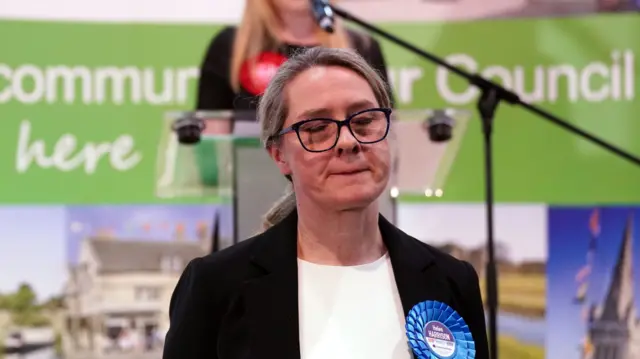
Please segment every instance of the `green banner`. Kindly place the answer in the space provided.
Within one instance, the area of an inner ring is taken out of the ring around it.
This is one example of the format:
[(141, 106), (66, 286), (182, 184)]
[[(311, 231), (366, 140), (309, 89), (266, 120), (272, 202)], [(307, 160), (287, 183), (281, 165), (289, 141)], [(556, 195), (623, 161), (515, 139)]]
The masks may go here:
[[(215, 31), (204, 27), (139, 25), (134, 26), (4, 21), (0, 23), (0, 33), (17, 35), (0, 40), (3, 50), (0, 59), (0, 131), (2, 135), (0, 161), (3, 185), (0, 189), (0, 201), (4, 203), (141, 203), (188, 201), (193, 202), (212, 202), (210, 197), (165, 200), (155, 195), (158, 149), (165, 111), (191, 107), (198, 70), (196, 66), (207, 38)], [(195, 39), (191, 43), (182, 39)]]
[[(99, 203), (166, 202), (155, 195), (156, 166), (163, 114), (168, 110), (190, 109), (193, 105), (198, 66), (207, 43), (219, 28), (199, 25), (109, 24), (4, 21), (0, 23), (0, 33), (11, 34), (0, 39), (0, 107), (2, 143), (0, 201), (14, 203)], [(387, 24), (384, 28), (469, 70), (478, 71), (515, 89), (524, 98), (640, 156), (640, 131), (637, 71), (638, 67), (640, 20), (632, 14), (564, 19), (497, 20), (468, 23), (427, 24)], [(531, 114), (504, 104), (498, 111), (495, 127), (495, 171), (496, 199), (500, 201), (561, 203), (640, 202), (640, 169)], [(400, 106), (408, 108), (455, 107), (474, 109), (477, 93), (461, 80), (385, 40), (382, 41)], [(478, 119), (471, 122), (439, 201), (480, 201), (484, 198), (482, 136)], [(171, 201), (205, 201), (197, 198)]]
[[(209, 138), (196, 147), (179, 147), (170, 131), (168, 113), (193, 109), (199, 65), (207, 45), (222, 25), (97, 22), (95, 15), (83, 22), (0, 20), (0, 204), (0, 229), (4, 229), (3, 272), (14, 273), (0, 281), (0, 358), (10, 329), (48, 325), (55, 331), (55, 352), (73, 355), (78, 348), (62, 348), (72, 338), (90, 338), (78, 325), (82, 320), (72, 288), (81, 294), (81, 279), (68, 269), (79, 263), (94, 265), (95, 257), (107, 265), (127, 264), (127, 283), (138, 283), (139, 287), (127, 286), (122, 292), (148, 299), (174, 290), (170, 280), (160, 287), (148, 286), (152, 281), (138, 275), (138, 266), (156, 262), (158, 274), (168, 269), (181, 270), (190, 259), (229, 245), (233, 231), (231, 206), (212, 206), (229, 193), (231, 146), (256, 146), (253, 141), (231, 141), (227, 138)], [(494, 137), (495, 197), (500, 203), (496, 208), (496, 228), (500, 266), (500, 353), (505, 358), (543, 358), (545, 342), (549, 358), (576, 358), (584, 329), (576, 326), (582, 309), (569, 305), (576, 290), (572, 284), (584, 261), (576, 256), (566, 263), (547, 256), (556, 234), (564, 246), (567, 233), (574, 237), (576, 251), (585, 250), (601, 230), (599, 210), (567, 209), (552, 205), (639, 204), (640, 168), (522, 109), (502, 104), (496, 115)], [(383, 28), (467, 70), (480, 73), (519, 93), (525, 99), (640, 157), (639, 84), (640, 20), (635, 13), (544, 19), (508, 19), (442, 23), (384, 23)], [(474, 113), (442, 187), (428, 192), (434, 196), (400, 196), (406, 202), (398, 206), (400, 228), (473, 264), (484, 277), (484, 216), (483, 137), (474, 106), (479, 93), (458, 77), (381, 38), (399, 108), (460, 108)], [(629, 209), (602, 211), (603, 234), (619, 239)], [(575, 329), (561, 327), (554, 344), (544, 317), (554, 311), (563, 313), (559, 321)], [(168, 328), (169, 297), (163, 296), (155, 308), (161, 333)], [(104, 300), (104, 312), (117, 307), (120, 294), (90, 292), (98, 285), (83, 289)], [(546, 274), (566, 273), (566, 282), (554, 290), (554, 277), (548, 291)], [(166, 246), (170, 253), (185, 253), (181, 261), (156, 256)], [(595, 290), (601, 291), (609, 277), (595, 276)], [(213, 223), (220, 226), (221, 242), (213, 241)], [(114, 243), (127, 244), (116, 252), (109, 250)], [(595, 261), (612, 263), (613, 254)], [(25, 303), (6, 298), (23, 298)]]
[[(638, 71), (640, 20), (635, 14), (560, 19), (498, 20), (467, 23), (450, 23), (439, 25), (398, 25), (389, 27), (395, 34), (412, 40), (426, 49), (445, 56), (451, 62), (468, 70), (476, 71), (513, 89), (524, 99), (549, 110), (578, 126), (640, 157), (640, 122), (637, 115), (640, 111)], [(640, 168), (601, 149), (526, 111), (503, 104), (497, 112), (494, 137), (496, 200), (509, 202), (582, 203), (637, 203), (640, 199)], [(411, 107), (434, 106), (460, 106), (475, 110), (476, 93), (463, 81), (441, 69), (437, 69), (390, 44), (385, 43), (389, 62), (405, 67), (396, 75), (400, 97)], [(440, 201), (482, 201), (484, 194), (482, 139), (480, 123), (476, 116), (476, 124), (470, 125)]]

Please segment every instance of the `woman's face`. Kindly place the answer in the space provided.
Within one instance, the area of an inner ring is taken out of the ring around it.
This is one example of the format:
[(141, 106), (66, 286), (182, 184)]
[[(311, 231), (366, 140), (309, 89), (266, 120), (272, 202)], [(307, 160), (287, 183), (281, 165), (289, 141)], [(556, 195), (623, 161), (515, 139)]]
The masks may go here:
[[(330, 209), (345, 210), (363, 208), (374, 202), (385, 189), (389, 176), (390, 151), (387, 139), (371, 144), (361, 144), (354, 137), (347, 126), (342, 126), (335, 147), (325, 152), (310, 152), (304, 148), (295, 132), (290, 132), (282, 136), (280, 144), (270, 149), (270, 153), (276, 162), (282, 174), (292, 176), (297, 199), (302, 206), (305, 201)], [(296, 76), (285, 88), (289, 112), (283, 128), (287, 128), (295, 123), (313, 118), (324, 118), (343, 120), (355, 113), (365, 110), (380, 107), (367, 81), (351, 70), (335, 67), (314, 67)], [(321, 131), (320, 127), (310, 129), (306, 136), (314, 136), (316, 145), (321, 143), (316, 131)], [(361, 126), (368, 121), (372, 121), (370, 117), (359, 116), (359, 125), (353, 120), (353, 126)], [(384, 126), (386, 129), (386, 120), (383, 115)]]

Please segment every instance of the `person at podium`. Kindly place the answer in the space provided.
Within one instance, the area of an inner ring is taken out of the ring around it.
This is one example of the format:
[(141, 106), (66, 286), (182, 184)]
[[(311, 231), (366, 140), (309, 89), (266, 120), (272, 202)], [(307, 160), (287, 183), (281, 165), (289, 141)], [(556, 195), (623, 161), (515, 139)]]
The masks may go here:
[(400, 359), (419, 358), (489, 358), (483, 306), (477, 273), (469, 263), (458, 260), (404, 233), (379, 214), (378, 198), (389, 182), (390, 156), (391, 104), (387, 84), (367, 62), (353, 50), (316, 47), (293, 57), (281, 66), (261, 97), (258, 112), (264, 145), (278, 170), (292, 183), (289, 192), (267, 213), (264, 232), (228, 248), (191, 261), (181, 275), (170, 303), (170, 326), (165, 343), (163, 359), (239, 359), (243, 358), (316, 359), (340, 358), (359, 359)]
[[(197, 111), (223, 110), (250, 111), (255, 110), (257, 98), (264, 90), (278, 67), (291, 55), (301, 50), (317, 46), (355, 49), (379, 72), (383, 79), (387, 82), (387, 68), (379, 43), (369, 35), (344, 28), (339, 21), (333, 34), (328, 34), (320, 29), (312, 14), (309, 0), (247, 0), (241, 22), (238, 26), (228, 26), (217, 33), (208, 46), (200, 67), (200, 75), (197, 90)], [(231, 133), (233, 125), (227, 121), (207, 121), (207, 133)]]

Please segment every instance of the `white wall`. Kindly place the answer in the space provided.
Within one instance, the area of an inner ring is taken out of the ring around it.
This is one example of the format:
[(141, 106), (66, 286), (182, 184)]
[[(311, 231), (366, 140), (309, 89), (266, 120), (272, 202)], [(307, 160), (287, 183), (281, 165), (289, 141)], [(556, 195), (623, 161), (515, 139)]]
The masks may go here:
[(19, 19), (63, 20), (70, 21), (145, 22), (174, 22), (205, 23), (234, 22), (238, 21), (246, 0), (87, 0), (0, 0), (0, 18)]
[[(53, 20), (64, 21), (138, 22), (173, 23), (233, 23), (239, 20), (246, 0), (0, 0), (0, 18)], [(568, 5), (580, 8), (593, 4), (596, 0), (451, 0), (447, 1), (411, 0), (341, 0), (339, 6), (363, 19), (376, 22), (416, 21), (467, 20), (487, 18), (506, 13), (528, 12), (527, 8), (528, 4), (537, 3), (546, 6), (551, 3), (560, 6)]]

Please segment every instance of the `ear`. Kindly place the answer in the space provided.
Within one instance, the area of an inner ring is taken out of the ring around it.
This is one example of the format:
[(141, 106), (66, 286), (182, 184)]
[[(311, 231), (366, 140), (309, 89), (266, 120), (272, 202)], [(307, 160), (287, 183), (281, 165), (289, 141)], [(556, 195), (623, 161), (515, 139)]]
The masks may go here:
[(267, 146), (267, 151), (271, 157), (278, 167), (280, 171), (283, 176), (291, 175), (291, 170), (286, 160), (280, 144), (271, 144)]

